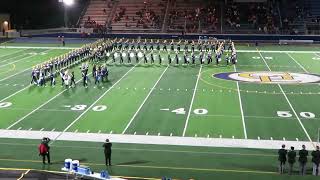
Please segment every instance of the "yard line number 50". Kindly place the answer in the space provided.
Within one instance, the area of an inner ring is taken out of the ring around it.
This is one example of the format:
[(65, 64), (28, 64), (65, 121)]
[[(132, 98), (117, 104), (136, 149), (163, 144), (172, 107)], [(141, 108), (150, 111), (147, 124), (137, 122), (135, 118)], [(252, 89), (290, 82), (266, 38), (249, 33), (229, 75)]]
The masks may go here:
[[(277, 115), (280, 117), (287, 118), (289, 118), (293, 116), (291, 112), (289, 111), (277, 111)], [(299, 115), (303, 118), (311, 119), (316, 117), (314, 113), (310, 112), (300, 112)]]

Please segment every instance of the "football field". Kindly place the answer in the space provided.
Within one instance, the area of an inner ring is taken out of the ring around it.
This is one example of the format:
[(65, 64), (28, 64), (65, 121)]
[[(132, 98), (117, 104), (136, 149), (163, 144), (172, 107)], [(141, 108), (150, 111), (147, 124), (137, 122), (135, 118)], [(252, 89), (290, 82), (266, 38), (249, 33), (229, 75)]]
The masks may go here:
[[(320, 111), (319, 107), (320, 97), (320, 88), (317, 78), (320, 73), (320, 51), (313, 47), (267, 46), (258, 47), (236, 46), (237, 50), (238, 61), (237, 65), (226, 65), (223, 59), (220, 65), (210, 64), (181, 65), (183, 57), (182, 51), (179, 65), (174, 64), (169, 65), (166, 58), (168, 53), (161, 52), (164, 62), (160, 66), (157, 61), (153, 65), (144, 63), (122, 64), (106, 61), (109, 68), (109, 80), (99, 85), (95, 85), (92, 77), (88, 88), (83, 88), (79, 67), (74, 67), (69, 70), (74, 71), (78, 87), (67, 89), (62, 85), (59, 77), (55, 87), (41, 87), (30, 85), (32, 67), (53, 57), (66, 53), (71, 49), (25, 47), (0, 47), (0, 134), (1, 138), (39, 139), (43, 136), (48, 136), (54, 140), (102, 142), (107, 137), (116, 142), (146, 144), (181, 145), (193, 146), (199, 142), (200, 146), (229, 147), (247, 148), (247, 140), (254, 142), (253, 148), (272, 149), (285, 141), (306, 143), (307, 147), (312, 147), (318, 140), (318, 130), (320, 126)], [(234, 74), (253, 81), (233, 80), (225, 76)], [(222, 139), (231, 144), (215, 144)], [(277, 142), (275, 146), (267, 146), (273, 142)], [(210, 143), (200, 145), (201, 141)], [(299, 78), (299, 82), (291, 83)]]
[[(38, 87), (29, 85), (31, 67), (50, 57), (65, 53), (69, 50), (53, 49), (14, 49), (6, 48), (0, 50), (1, 57), (0, 92), (1, 105), (0, 110), (2, 114), (0, 124), (1, 129), (39, 131), (47, 131), (113, 134), (126, 134), (156, 136), (177, 136), (242, 139), (287, 140), (316, 141), (319, 125), (318, 121), (320, 113), (317, 104), (320, 99), (319, 83), (306, 84), (256, 83), (232, 81), (214, 77), (215, 74), (237, 72), (284, 72), (310, 74), (320, 74), (320, 55), (311, 51), (290, 51), (277, 52), (262, 50), (251, 51), (239, 50), (238, 55), (239, 62), (236, 66), (226, 65), (223, 61), (220, 66), (202, 64), (192, 65), (142, 64), (129, 64), (121, 65), (108, 62), (110, 71), (109, 81), (100, 85), (96, 85), (92, 82), (88, 88), (83, 88), (80, 82), (76, 88), (68, 89), (60, 86), (60, 81), (57, 77), (57, 87)], [(76, 74), (77, 80), (81, 81), (80, 73), (77, 66), (72, 69)]]

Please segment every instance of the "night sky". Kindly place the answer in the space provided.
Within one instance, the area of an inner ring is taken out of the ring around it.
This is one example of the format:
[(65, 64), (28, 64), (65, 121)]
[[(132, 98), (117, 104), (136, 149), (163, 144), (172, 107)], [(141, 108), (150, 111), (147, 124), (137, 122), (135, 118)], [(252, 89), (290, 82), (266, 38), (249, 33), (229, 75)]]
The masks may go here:
[[(64, 9), (63, 4), (58, 2), (58, 0), (0, 0), (0, 13), (9, 13), (11, 16), (11, 24), (13, 28), (22, 29), (20, 28), (29, 29), (51, 28), (54, 27), (62, 27), (64, 24)], [(75, 0), (75, 4), (71, 7), (68, 8), (68, 13), (71, 24), (76, 24), (77, 21), (86, 1), (87, 0)]]

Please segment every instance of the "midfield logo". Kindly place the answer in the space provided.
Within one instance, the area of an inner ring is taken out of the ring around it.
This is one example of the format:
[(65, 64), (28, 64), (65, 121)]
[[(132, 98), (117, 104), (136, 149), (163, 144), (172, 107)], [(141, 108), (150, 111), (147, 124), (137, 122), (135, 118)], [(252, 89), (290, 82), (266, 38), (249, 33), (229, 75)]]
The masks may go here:
[(225, 73), (213, 74), (213, 77), (221, 79), (237, 81), (244, 82), (255, 83), (276, 84), (296, 84), (315, 83), (319, 83), (320, 81), (320, 75), (312, 74), (301, 73), (281, 72), (232, 72), (230, 73)]

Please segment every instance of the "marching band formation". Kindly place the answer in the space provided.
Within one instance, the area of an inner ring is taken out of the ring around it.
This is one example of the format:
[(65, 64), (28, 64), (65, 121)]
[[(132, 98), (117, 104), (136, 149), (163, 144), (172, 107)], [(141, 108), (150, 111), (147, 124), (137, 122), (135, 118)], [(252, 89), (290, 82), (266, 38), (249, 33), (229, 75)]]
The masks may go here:
[[(226, 51), (225, 60), (227, 65), (237, 63), (237, 55), (234, 43), (230, 40), (226, 42), (224, 41), (212, 40), (203, 42), (197, 41), (199, 42), (183, 40), (167, 42), (167, 40), (155, 40), (125, 39), (124, 38), (116, 39), (100, 39), (93, 43), (85, 45), (80, 48), (60, 56), (52, 58), (48, 61), (34, 67), (31, 74), (31, 83), (40, 86), (46, 86), (46, 82), (50, 80), (50, 86), (55, 86), (56, 84), (55, 78), (60, 75), (61, 79), (61, 86), (65, 86), (69, 88), (76, 86), (75, 75), (74, 71), (68, 71), (73, 67), (79, 65), (83, 82), (83, 86), (87, 87), (90, 80), (88, 70), (89, 72), (89, 63), (93, 64), (91, 74), (96, 85), (108, 79), (109, 72), (107, 66), (107, 62), (110, 61), (115, 64), (117, 60), (121, 64), (125, 62), (130, 63), (139, 63), (141, 62), (154, 64), (157, 60), (161, 65), (165, 59), (170, 64), (180, 64), (180, 60), (184, 64), (209, 64), (213, 63), (213, 57), (215, 57), (215, 64), (218, 65), (222, 62), (222, 56)], [(163, 56), (167, 53), (167, 58)]]
[[(192, 41), (190, 42), (186, 40), (184, 42), (180, 41), (176, 42), (175, 43), (173, 39), (169, 44), (166, 39), (161, 42), (158, 40), (149, 40), (145, 39), (143, 43), (141, 40), (132, 40), (121, 38), (123, 39), (116, 39), (112, 41), (112, 46), (110, 47), (113, 54), (107, 53), (107, 59), (111, 58), (114, 63), (119, 56), (119, 63), (123, 63), (126, 59), (128, 63), (132, 63), (133, 58), (137, 64), (141, 58), (145, 64), (146, 63), (150, 62), (152, 65), (157, 59), (160, 65), (165, 58), (163, 56), (163, 52), (168, 53), (167, 58), (168, 63), (170, 64), (174, 63), (179, 64), (183, 59), (183, 64), (196, 64), (196, 60), (201, 64), (205, 63), (210, 64), (213, 62), (213, 57), (215, 56), (217, 66), (222, 60), (222, 54), (227, 50), (226, 61), (227, 64), (237, 64), (237, 56), (235, 47), (232, 41), (225, 42), (216, 40), (204, 42), (198, 41), (199, 42)], [(183, 57), (184, 58), (179, 57), (181, 52)], [(231, 54), (229, 57), (229, 52)], [(148, 54), (150, 54), (148, 58)]]

